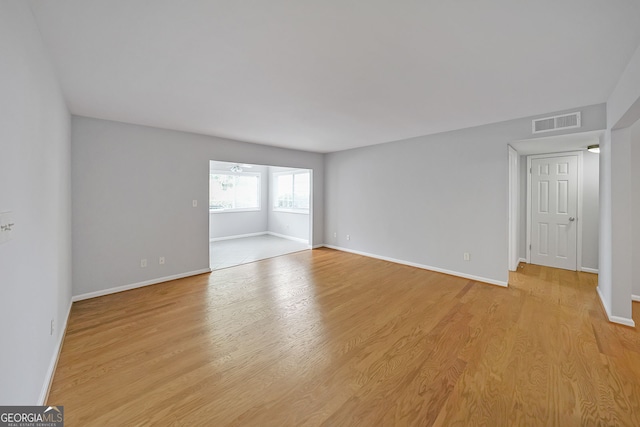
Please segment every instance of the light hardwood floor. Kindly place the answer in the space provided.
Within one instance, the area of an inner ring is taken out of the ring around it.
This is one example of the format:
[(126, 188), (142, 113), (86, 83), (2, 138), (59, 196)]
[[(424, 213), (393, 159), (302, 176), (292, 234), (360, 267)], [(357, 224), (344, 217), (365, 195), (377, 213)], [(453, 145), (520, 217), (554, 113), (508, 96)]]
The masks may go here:
[[(279, 257), (203, 275), (75, 303), (48, 403), (65, 406), (67, 426), (190, 425), (292, 425), (543, 426), (640, 425), (640, 335), (638, 330), (608, 323), (596, 296), (596, 275), (526, 265), (511, 275), (509, 289), (327, 249), (319, 249)], [(640, 325), (639, 308), (634, 302), (634, 319)]]

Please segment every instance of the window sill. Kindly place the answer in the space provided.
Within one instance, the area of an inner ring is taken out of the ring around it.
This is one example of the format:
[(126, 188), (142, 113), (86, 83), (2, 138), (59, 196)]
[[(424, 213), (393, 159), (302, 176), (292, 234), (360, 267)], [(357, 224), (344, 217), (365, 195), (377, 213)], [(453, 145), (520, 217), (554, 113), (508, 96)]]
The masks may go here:
[(210, 209), (210, 214), (231, 213), (252, 212), (258, 212), (262, 210), (259, 208), (248, 208), (246, 209)]
[(273, 208), (273, 212), (278, 212), (289, 213), (298, 214), (309, 215), (309, 210), (307, 209), (293, 209), (277, 208)]

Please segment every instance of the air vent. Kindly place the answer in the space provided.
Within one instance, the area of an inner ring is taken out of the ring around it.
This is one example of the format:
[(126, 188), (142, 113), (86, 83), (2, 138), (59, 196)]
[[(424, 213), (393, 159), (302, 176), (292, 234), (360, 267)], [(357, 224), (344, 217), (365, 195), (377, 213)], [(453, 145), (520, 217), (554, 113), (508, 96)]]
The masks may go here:
[(574, 113), (566, 114), (557, 116), (538, 119), (532, 121), (532, 130), (533, 134), (563, 129), (577, 128), (581, 126), (581, 112), (576, 112)]

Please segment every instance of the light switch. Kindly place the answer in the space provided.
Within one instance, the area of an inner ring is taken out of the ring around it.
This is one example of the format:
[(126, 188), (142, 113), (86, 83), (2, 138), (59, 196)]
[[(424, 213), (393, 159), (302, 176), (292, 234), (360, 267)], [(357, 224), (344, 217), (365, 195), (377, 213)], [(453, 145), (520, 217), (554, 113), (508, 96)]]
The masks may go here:
[(198, 206), (198, 202), (197, 200), (193, 200), (192, 203), (192, 205), (194, 208)]
[(13, 216), (13, 212), (0, 212), (0, 244), (4, 243), (12, 239), (12, 232), (15, 227), (15, 222)]

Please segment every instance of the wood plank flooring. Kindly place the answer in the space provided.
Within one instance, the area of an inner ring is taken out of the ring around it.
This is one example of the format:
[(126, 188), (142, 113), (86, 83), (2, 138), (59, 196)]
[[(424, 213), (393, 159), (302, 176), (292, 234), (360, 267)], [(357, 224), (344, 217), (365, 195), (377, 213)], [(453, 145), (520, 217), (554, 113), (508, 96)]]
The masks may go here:
[[(509, 289), (323, 248), (279, 257), (198, 276), (75, 303), (48, 403), (65, 406), (66, 426), (194, 425), (333, 426), (415, 425), (420, 426), (588, 426), (640, 426), (640, 333), (635, 329), (608, 323), (596, 295), (596, 275), (525, 265), (510, 277)], [(640, 325), (640, 307), (634, 302), (634, 320)]]

